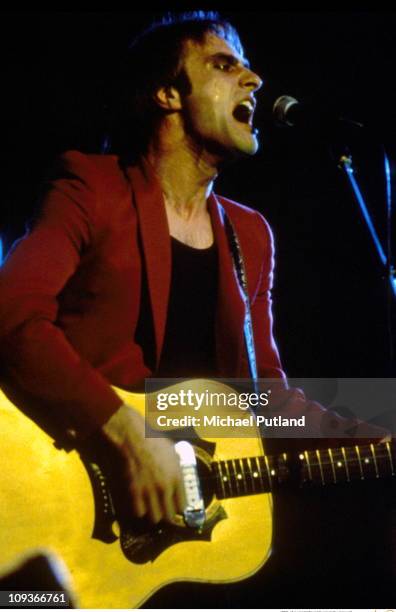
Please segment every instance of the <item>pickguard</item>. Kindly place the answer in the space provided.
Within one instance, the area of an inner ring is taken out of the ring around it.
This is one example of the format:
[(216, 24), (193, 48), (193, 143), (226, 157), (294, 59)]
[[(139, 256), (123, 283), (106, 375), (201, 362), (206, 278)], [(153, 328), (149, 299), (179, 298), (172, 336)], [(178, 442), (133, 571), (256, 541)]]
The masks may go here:
[[(177, 518), (177, 524), (173, 525), (164, 522), (154, 525), (147, 519), (133, 519), (127, 523), (119, 524), (121, 550), (127, 559), (136, 564), (141, 564), (154, 561), (162, 552), (171, 546), (180, 542), (196, 540), (210, 541), (213, 529), (218, 522), (227, 518), (227, 514), (215, 497), (213, 489), (203, 487), (203, 494), (207, 511), (207, 519), (203, 527), (199, 529), (195, 529), (185, 526), (182, 516)], [(92, 538), (108, 543), (115, 542), (118, 538), (113, 528), (117, 521), (117, 515), (112, 498), (111, 491), (106, 476), (97, 462), (90, 461), (86, 455), (81, 457), (90, 479), (94, 499), (95, 515), (92, 533)], [(211, 473), (210, 463), (215, 451), (215, 444), (198, 438), (191, 428), (178, 431), (177, 440), (184, 439), (191, 442), (195, 448), (197, 458), (199, 475), (205, 482), (209, 482)]]
[(211, 541), (211, 534), (215, 525), (221, 520), (225, 519), (227, 516), (223, 508), (219, 505), (217, 510), (205, 524), (202, 529), (194, 529), (183, 526), (171, 525), (167, 523), (160, 523), (157, 527), (148, 526), (139, 534), (140, 526), (134, 525), (130, 527), (121, 527), (121, 531), (120, 542), (122, 550), (127, 559), (137, 564), (141, 564), (154, 561), (162, 552), (171, 546), (180, 542), (196, 540), (207, 541)]

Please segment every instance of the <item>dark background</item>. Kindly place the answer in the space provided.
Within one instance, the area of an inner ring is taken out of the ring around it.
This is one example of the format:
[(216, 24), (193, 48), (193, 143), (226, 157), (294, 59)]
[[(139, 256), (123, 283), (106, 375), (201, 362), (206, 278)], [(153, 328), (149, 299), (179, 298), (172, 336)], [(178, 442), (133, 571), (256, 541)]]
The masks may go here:
[[(239, 30), (253, 67), (264, 79), (256, 122), (261, 131), (261, 151), (252, 159), (244, 160), (223, 175), (216, 186), (218, 192), (263, 211), (274, 231), (277, 253), (274, 298), (275, 328), (286, 372), (294, 377), (379, 377), (392, 375), (386, 277), (344, 175), (337, 167), (337, 155), (346, 143), (352, 152), (357, 176), (384, 242), (386, 211), (383, 163), (383, 144), (392, 161), (396, 153), (396, 93), (394, 67), (396, 63), (396, 12), (223, 12)], [(2, 13), (0, 31), (2, 150), (2, 184), (1, 226), (5, 250), (13, 238), (23, 233), (24, 222), (34, 209), (38, 186), (46, 168), (57, 153), (70, 148), (98, 151), (103, 133), (106, 84), (131, 37), (160, 13), (151, 12), (47, 13)], [(251, 600), (244, 603), (260, 606), (348, 606), (359, 607), (394, 605), (364, 598), (371, 566), (389, 558), (389, 492), (378, 487), (356, 491), (353, 498), (346, 492), (299, 498), (290, 492), (278, 505), (276, 547), (279, 552), (272, 579), (265, 578), (266, 592), (278, 587), (284, 598), (263, 599), (260, 580), (250, 584)], [(267, 121), (273, 101), (280, 94), (289, 94), (303, 100), (338, 110), (370, 127), (360, 132), (320, 137), (316, 131), (276, 129)], [(306, 584), (304, 593), (312, 592), (312, 577), (321, 574), (323, 599), (287, 597), (280, 578), (293, 575)], [(354, 599), (340, 599), (333, 577), (362, 584)], [(164, 594), (157, 605), (173, 605)], [(230, 586), (229, 598), (242, 605)], [(323, 586), (326, 575), (332, 576), (326, 590)]]

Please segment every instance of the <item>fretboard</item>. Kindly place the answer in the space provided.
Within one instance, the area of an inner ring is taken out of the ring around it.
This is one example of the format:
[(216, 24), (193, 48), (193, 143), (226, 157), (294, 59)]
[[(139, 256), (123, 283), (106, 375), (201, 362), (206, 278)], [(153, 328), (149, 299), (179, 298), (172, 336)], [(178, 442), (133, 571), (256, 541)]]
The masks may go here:
[(295, 478), (297, 473), (299, 484), (303, 485), (308, 483), (320, 485), (335, 484), (361, 480), (394, 477), (396, 461), (394, 443), (385, 443), (303, 451), (296, 457), (284, 453), (277, 456), (264, 456), (238, 458), (212, 462), (212, 469), (215, 479), (216, 496), (220, 499), (269, 492), (291, 479), (291, 474)]

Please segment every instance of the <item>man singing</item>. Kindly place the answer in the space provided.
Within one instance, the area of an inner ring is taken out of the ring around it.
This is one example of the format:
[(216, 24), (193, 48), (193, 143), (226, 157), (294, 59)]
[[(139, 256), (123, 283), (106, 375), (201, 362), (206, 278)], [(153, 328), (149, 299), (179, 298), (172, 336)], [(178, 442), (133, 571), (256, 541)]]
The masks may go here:
[(131, 497), (130, 515), (170, 521), (183, 509), (183, 492), (177, 456), (169, 439), (146, 438), (144, 422), (132, 405), (125, 405), (110, 385), (136, 390), (148, 377), (249, 377), (249, 365), (244, 336), (245, 307), (226, 230), (226, 217), (234, 227), (244, 260), (259, 377), (285, 379), (273, 337), (270, 294), (273, 268), (273, 247), (270, 227), (258, 212), (214, 194), (212, 186), (221, 168), (238, 157), (254, 155), (258, 148), (258, 133), (254, 126), (254, 113), (262, 80), (250, 67), (235, 29), (215, 15), (200, 13), (163, 21), (149, 29), (132, 46), (115, 101), (112, 146), (120, 155), (86, 155), (75, 151), (66, 153), (47, 189), (38, 212), (27, 234), (14, 246), (0, 273), (0, 334), (5, 384), (15, 403), (26, 406), (64, 448), (78, 447), (93, 436), (123, 458), (126, 485)]
[(269, 227), (259, 213), (214, 195), (212, 185), (222, 166), (241, 155), (253, 155), (259, 146), (253, 119), (261, 79), (250, 69), (235, 29), (213, 15), (195, 14), (154, 26), (137, 41), (131, 51), (129, 79), (120, 97), (119, 112), (127, 116), (122, 133), (124, 147), (122, 156), (87, 156), (75, 151), (64, 154), (61, 168), (49, 187), (29, 232), (15, 245), (1, 272), (0, 311), (1, 349), (4, 357), (5, 379), (25, 405), (40, 406), (39, 412), (56, 423), (57, 436), (65, 444), (77, 445), (98, 430), (125, 457), (128, 488), (131, 492), (132, 512), (139, 517), (147, 514), (153, 522), (172, 518), (182, 507), (183, 500), (177, 457), (170, 442), (164, 439), (145, 439), (143, 421), (131, 406), (124, 405), (109, 384), (133, 389), (149, 376), (206, 376), (243, 377), (249, 374), (243, 339), (244, 308), (225, 231), (223, 208), (235, 227), (245, 260), (260, 377), (283, 377), (271, 329), (270, 292), (272, 269), (272, 242)]

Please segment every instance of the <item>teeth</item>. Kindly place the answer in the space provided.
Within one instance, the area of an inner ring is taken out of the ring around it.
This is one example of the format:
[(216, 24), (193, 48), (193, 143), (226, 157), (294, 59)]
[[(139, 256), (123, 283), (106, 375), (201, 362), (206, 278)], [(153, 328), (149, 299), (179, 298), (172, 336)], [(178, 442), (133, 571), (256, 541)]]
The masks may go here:
[(248, 112), (253, 112), (254, 110), (254, 108), (252, 102), (248, 100), (244, 100), (238, 104), (240, 105), (238, 106), (243, 106), (247, 108), (250, 111)]

